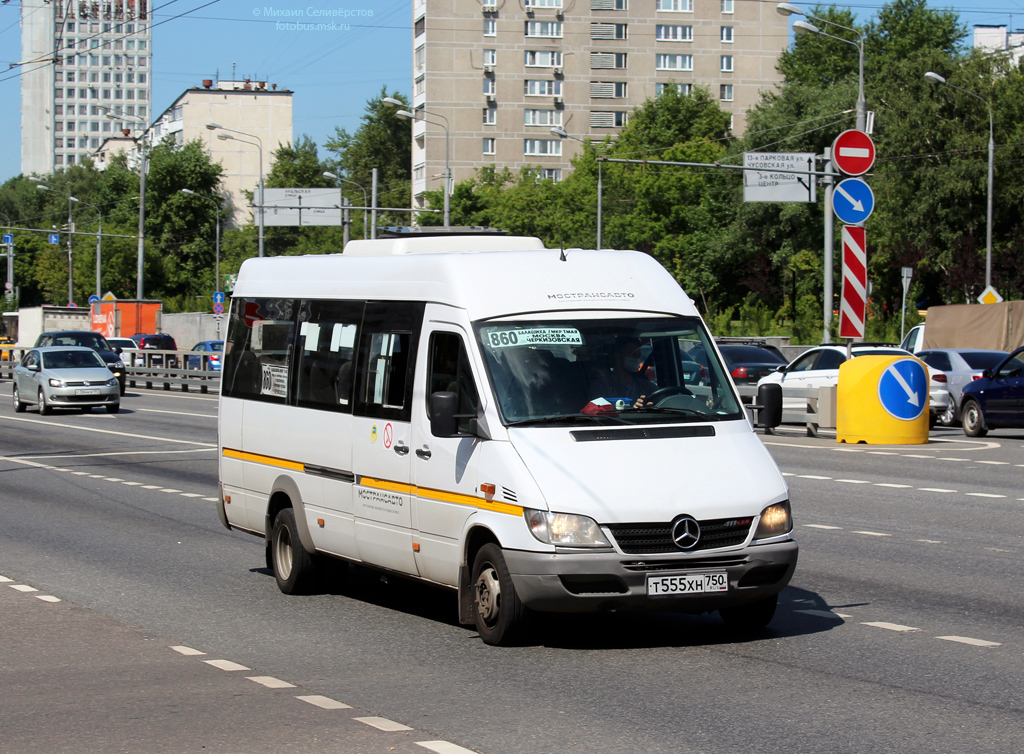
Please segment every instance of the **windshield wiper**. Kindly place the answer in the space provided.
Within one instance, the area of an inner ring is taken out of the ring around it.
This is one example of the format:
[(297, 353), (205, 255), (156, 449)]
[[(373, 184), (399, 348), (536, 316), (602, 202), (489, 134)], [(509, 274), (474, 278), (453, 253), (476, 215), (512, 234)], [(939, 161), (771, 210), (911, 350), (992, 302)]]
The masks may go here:
[(620, 424), (627, 424), (631, 423), (618, 416), (609, 412), (598, 414), (578, 414), (560, 415), (541, 417), (510, 422), (505, 426), (512, 427), (551, 424), (570, 422), (605, 423), (604, 420), (612, 420), (612, 422)]
[(712, 415), (698, 410), (688, 408), (674, 407), (644, 406), (632, 409), (630, 413), (643, 412), (680, 414), (698, 417), (703, 420), (712, 421), (717, 421), (718, 417)]

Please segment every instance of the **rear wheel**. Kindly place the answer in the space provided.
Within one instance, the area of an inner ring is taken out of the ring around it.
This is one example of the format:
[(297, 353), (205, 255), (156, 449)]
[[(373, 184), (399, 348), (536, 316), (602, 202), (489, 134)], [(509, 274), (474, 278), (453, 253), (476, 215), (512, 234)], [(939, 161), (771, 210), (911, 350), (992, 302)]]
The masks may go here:
[(955, 402), (952, 395), (948, 395), (948, 404), (946, 409), (938, 417), (938, 423), (944, 426), (954, 426), (957, 422)]
[(20, 393), (16, 384), (13, 389), (13, 398), (14, 408), (15, 412), (19, 413), (24, 412), (26, 408), (26, 404), (20, 400)]
[(481, 638), (486, 644), (507, 646), (515, 643), (522, 635), (526, 617), (526, 610), (516, 592), (501, 549), (498, 545), (489, 542), (479, 550), (475, 558), (472, 572), (473, 612), (474, 623)]
[(314, 561), (302, 546), (299, 536), (293, 508), (284, 508), (277, 514), (272, 529), (271, 552), (274, 574), (280, 590), (286, 594), (301, 594), (307, 592), (314, 580), (315, 574)]
[(737, 630), (750, 632), (760, 630), (766, 627), (773, 617), (777, 606), (778, 594), (757, 601), (732, 608), (723, 608), (719, 610), (720, 616), (729, 627)]
[(988, 431), (980, 405), (974, 399), (968, 399), (964, 404), (962, 411), (962, 422), (965, 435), (972, 437), (984, 437)]
[(40, 388), (38, 394), (38, 403), (39, 413), (42, 415), (48, 415), (52, 413), (52, 408), (47, 404), (44, 392), (42, 388)]

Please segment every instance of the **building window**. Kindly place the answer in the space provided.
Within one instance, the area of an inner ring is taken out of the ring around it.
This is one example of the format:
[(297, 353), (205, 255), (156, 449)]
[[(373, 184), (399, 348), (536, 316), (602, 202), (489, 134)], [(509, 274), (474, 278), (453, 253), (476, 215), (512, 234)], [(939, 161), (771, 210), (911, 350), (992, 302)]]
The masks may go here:
[(733, 101), (733, 84), (721, 84), (720, 87), (720, 100), (723, 101), (729, 102)]
[(660, 96), (666, 87), (673, 86), (675, 87), (677, 92), (682, 95), (690, 95), (692, 92), (692, 83), (677, 83), (673, 84), (665, 83), (655, 83), (655, 90), (656, 96)]
[(419, 47), (414, 50), (414, 67), (417, 72), (422, 72), (425, 66), (425, 45)]
[(524, 112), (524, 126), (539, 126), (550, 127), (562, 125), (562, 111), (553, 109), (549, 110), (541, 109), (526, 109)]
[(721, 0), (721, 12), (730, 14), (734, 13), (734, 0)]
[(561, 180), (562, 170), (557, 168), (545, 168), (540, 171), (540, 177), (545, 180), (550, 180), (557, 183)]
[(524, 65), (527, 67), (558, 67), (562, 66), (562, 52), (558, 51), (536, 51), (526, 50)]
[(591, 23), (591, 39), (627, 39), (627, 24), (599, 23)]
[(525, 0), (525, 6), (529, 8), (562, 8), (563, 4), (562, 0)]
[(483, 52), (483, 65), (488, 66), (496, 66), (496, 49), (485, 49)]
[(414, 22), (414, 36), (418, 37), (419, 36), (425, 33), (425, 17), (421, 17)]
[(425, 76), (419, 76), (414, 83), (414, 96), (419, 96), (425, 94)]
[(733, 55), (721, 55), (721, 72), (733, 72), (734, 68)]
[(561, 96), (562, 90), (562, 82), (557, 80), (525, 80), (524, 93), (528, 96)]
[(483, 80), (483, 94), (488, 95), (495, 95), (496, 91), (496, 86), (494, 78), (485, 77)]
[(146, 108), (142, 106), (141, 105), (138, 109), (138, 116), (142, 118), (146, 118)]
[(628, 0), (591, 0), (591, 10), (595, 10), (600, 11), (604, 10), (611, 11), (623, 11), (628, 10)]
[(68, 82), (74, 82), (75, 80), (75, 72), (71, 71), (66, 72), (65, 80)]
[(659, 11), (674, 12), (693, 12), (693, 0), (656, 0), (656, 8)]
[(488, 125), (492, 126), (496, 125), (496, 115), (497, 109), (492, 107), (483, 109), (483, 125)]
[(623, 111), (592, 111), (590, 114), (590, 126), (593, 128), (602, 128), (621, 127), (626, 125), (628, 118), (627, 112)]
[(593, 98), (625, 98), (627, 95), (627, 86), (626, 82), (590, 82), (590, 96)]
[(495, 155), (496, 138), (483, 138), (482, 151), (484, 155)]
[(591, 69), (623, 69), (627, 68), (627, 53), (621, 53), (591, 52), (590, 55), (590, 65)]
[(656, 25), (656, 39), (660, 41), (672, 41), (693, 42), (693, 27), (688, 25)]
[(98, 121), (94, 121), (90, 123), (90, 131), (92, 132), (96, 132), (98, 133), (100, 129), (99, 128), (100, 125)]
[(693, 56), (688, 54), (656, 54), (656, 70), (693, 71)]
[(488, 37), (496, 37), (496, 19), (490, 18), (485, 18), (483, 21), (483, 36)]
[(733, 27), (729, 26), (722, 26), (720, 30), (720, 38), (721, 42), (726, 43), (733, 43)]
[(561, 140), (539, 139), (524, 139), (524, 155), (529, 156), (561, 156), (562, 152), (562, 148)]
[(528, 37), (559, 38), (563, 38), (563, 26), (562, 22), (552, 21), (527, 21), (525, 35)]

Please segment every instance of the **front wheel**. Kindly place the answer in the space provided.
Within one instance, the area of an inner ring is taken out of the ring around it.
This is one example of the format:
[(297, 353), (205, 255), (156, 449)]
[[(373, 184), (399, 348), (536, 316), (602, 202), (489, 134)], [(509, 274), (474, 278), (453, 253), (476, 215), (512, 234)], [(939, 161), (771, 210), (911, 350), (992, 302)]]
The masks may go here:
[(948, 395), (948, 403), (947, 407), (938, 417), (938, 423), (944, 426), (953, 426), (957, 423), (956, 412), (956, 406), (952, 395)]
[(44, 392), (42, 388), (40, 388), (38, 394), (38, 403), (39, 413), (42, 415), (48, 415), (52, 413), (52, 408), (47, 404)]
[(105, 407), (107, 414), (115, 414), (119, 412), (120, 408), (120, 403), (115, 403), (113, 404), (107, 404)]
[(24, 412), (26, 408), (26, 404), (21, 401), (20, 397), (20, 393), (16, 384), (13, 389), (13, 396), (14, 408), (15, 412), (20, 413)]
[(969, 437), (983, 437), (987, 434), (988, 430), (985, 424), (984, 417), (979, 405), (975, 400), (969, 400), (965, 402), (962, 411), (962, 421), (964, 433)]
[(526, 609), (517, 595), (500, 546), (489, 542), (479, 550), (475, 558), (472, 572), (473, 610), (474, 623), (481, 638), (486, 644), (500, 646), (512, 645), (521, 636), (526, 618)]
[(778, 594), (757, 601), (732, 608), (722, 608), (718, 611), (725, 623), (731, 628), (747, 632), (759, 631), (767, 626), (774, 616), (777, 606)]
[(302, 594), (308, 591), (314, 579), (315, 574), (314, 561), (302, 546), (299, 536), (293, 508), (285, 508), (278, 513), (273, 523), (271, 543), (271, 556), (275, 577), (280, 590), (286, 594)]

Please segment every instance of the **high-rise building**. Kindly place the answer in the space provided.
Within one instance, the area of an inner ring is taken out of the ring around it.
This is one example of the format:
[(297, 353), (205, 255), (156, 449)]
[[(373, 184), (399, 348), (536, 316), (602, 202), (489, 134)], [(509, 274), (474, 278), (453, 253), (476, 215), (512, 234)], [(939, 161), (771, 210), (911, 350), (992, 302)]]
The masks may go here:
[(973, 45), (976, 49), (981, 49), (987, 52), (1003, 52), (1009, 55), (1014, 65), (1018, 65), (1024, 53), (1024, 31), (1019, 30), (1009, 31), (1006, 25), (975, 25)]
[[(97, 149), (103, 140), (132, 123), (148, 123), (151, 116), (151, 25), (147, 0), (104, 0), (88, 2), (77, 0), (23, 0), (21, 13), (22, 33), (22, 172), (44, 174), (77, 163)], [(124, 121), (107, 118), (107, 114), (126, 116)]]
[(581, 143), (558, 138), (550, 129), (560, 127), (575, 138), (599, 140), (622, 129), (633, 109), (671, 85), (686, 93), (694, 86), (707, 87), (733, 117), (733, 132), (743, 132), (746, 111), (758, 101), (761, 93), (782, 81), (776, 67), (779, 54), (788, 46), (788, 19), (776, 13), (775, 4), (742, 0), (421, 0), (413, 0), (413, 109), (421, 112), (413, 126), (413, 206), (423, 206), (423, 191), (442, 188), (446, 150), (446, 126), (450, 141), (447, 146), (454, 182), (471, 177), (476, 169), (488, 165), (514, 168), (536, 166), (544, 177), (561, 180)]

